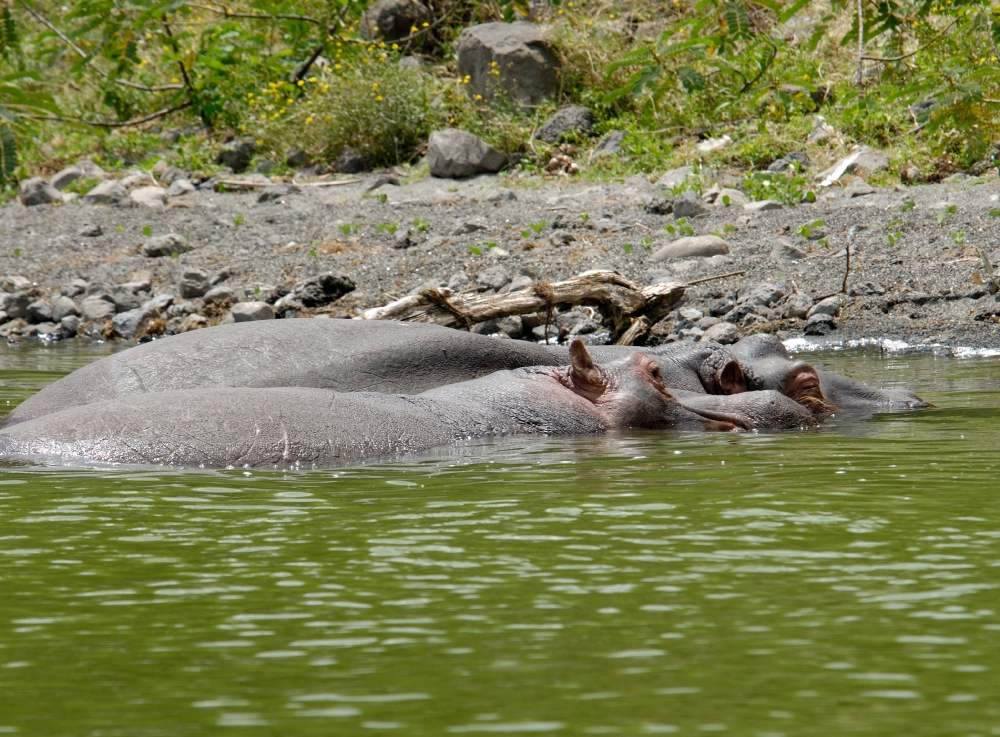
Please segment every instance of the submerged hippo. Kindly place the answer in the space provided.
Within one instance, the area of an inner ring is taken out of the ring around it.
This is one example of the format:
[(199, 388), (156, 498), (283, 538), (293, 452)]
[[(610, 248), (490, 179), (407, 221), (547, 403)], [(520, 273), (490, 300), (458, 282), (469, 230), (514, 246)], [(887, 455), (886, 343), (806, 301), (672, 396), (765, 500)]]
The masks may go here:
[(711, 408), (686, 409), (664, 386), (660, 366), (640, 352), (601, 366), (594, 363), (581, 341), (574, 341), (569, 350), (571, 363), (564, 367), (538, 367), (499, 371), (481, 378), (409, 395), (302, 388), (187, 389), (140, 394), (54, 412), (0, 431), (0, 455), (27, 459), (211, 467), (248, 467), (331, 466), (414, 453), (463, 441), (520, 434), (581, 435), (628, 429), (679, 429), (736, 431), (747, 425)]
[[(565, 365), (569, 359), (567, 347), (503, 340), (428, 324), (355, 320), (299, 319), (230, 324), (186, 333), (134, 347), (94, 362), (53, 383), (14, 409), (0, 426), (9, 426), (66, 408), (145, 393), (218, 387), (300, 387), (413, 394), (441, 386), (483, 376), (493, 371), (523, 367)], [(642, 350), (660, 366), (667, 387), (698, 393), (728, 395), (754, 389), (771, 389), (821, 406), (828, 384), (834, 389), (839, 406), (889, 410), (904, 406), (890, 393), (813, 369), (806, 364), (792, 361), (776, 339), (780, 354), (754, 337), (728, 347), (711, 344), (682, 342)], [(590, 350), (598, 362), (624, 357), (640, 349), (603, 345)], [(752, 350), (742, 349), (751, 340)]]

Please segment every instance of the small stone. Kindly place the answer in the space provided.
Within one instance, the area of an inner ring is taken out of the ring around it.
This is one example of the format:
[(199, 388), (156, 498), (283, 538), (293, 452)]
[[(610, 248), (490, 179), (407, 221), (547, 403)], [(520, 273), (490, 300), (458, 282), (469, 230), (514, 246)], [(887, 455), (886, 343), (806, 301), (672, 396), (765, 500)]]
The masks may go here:
[(465, 235), (484, 230), (488, 227), (483, 222), (475, 220), (468, 220), (459, 224), (451, 233), (451, 235), (456, 236)]
[(813, 304), (813, 299), (802, 293), (794, 293), (788, 297), (785, 304), (784, 317), (790, 319), (803, 319), (807, 318), (809, 311)]
[(189, 314), (184, 319), (181, 325), (181, 331), (185, 332), (201, 328), (208, 327), (208, 320), (203, 316), (199, 314)]
[(134, 337), (145, 322), (151, 315), (141, 307), (116, 314), (112, 317), (112, 324), (116, 333), (125, 340), (130, 339)]
[(778, 201), (770, 200), (761, 200), (763, 201), (750, 202), (744, 205), (744, 210), (751, 212), (762, 212), (775, 211), (784, 209), (784, 205)]
[(51, 177), (50, 183), (56, 190), (62, 190), (69, 186), (69, 185), (83, 176), (83, 172), (76, 166), (71, 166), (63, 169)]
[(90, 285), (85, 280), (79, 279), (74, 279), (60, 287), (60, 295), (71, 298), (84, 293)]
[(273, 308), (265, 302), (257, 301), (245, 302), (234, 305), (231, 310), (235, 323), (244, 322), (274, 319), (275, 315)]
[(304, 151), (294, 146), (293, 148), (289, 149), (286, 158), (286, 165), (291, 168), (298, 169), (308, 166), (312, 163), (308, 154)]
[(367, 162), (363, 155), (356, 151), (348, 147), (343, 147), (333, 165), (334, 170), (339, 173), (350, 174), (357, 174), (367, 171), (369, 167)]
[(829, 186), (840, 179), (845, 174), (854, 174), (860, 172), (874, 173), (888, 168), (890, 161), (888, 155), (867, 146), (862, 146), (848, 156), (840, 160), (833, 166), (817, 175), (816, 180), (824, 187)]
[(783, 172), (790, 168), (793, 162), (797, 163), (801, 169), (807, 168), (810, 162), (808, 156), (805, 152), (792, 152), (776, 160), (767, 167), (767, 171), (774, 172)]
[(144, 255), (148, 257), (167, 257), (171, 256), (175, 253), (180, 254), (193, 250), (193, 246), (178, 234), (171, 233), (165, 235), (149, 238), (142, 248)]
[(63, 201), (62, 194), (45, 179), (42, 177), (34, 177), (21, 181), (19, 198), (23, 206), (28, 207)]
[(171, 182), (166, 192), (168, 197), (179, 197), (196, 191), (196, 188), (190, 180), (182, 178)]
[(424, 67), (422, 61), (418, 58), (411, 55), (405, 55), (398, 60), (398, 65), (401, 69), (414, 70), (420, 70)]
[(705, 332), (699, 328), (692, 327), (690, 328), (681, 329), (678, 334), (682, 340), (687, 340), (698, 341), (704, 336)]
[(50, 316), (53, 321), (60, 322), (67, 316), (79, 316), (81, 312), (79, 305), (72, 299), (66, 296), (60, 296), (53, 304), (51, 309)]
[(513, 278), (507, 288), (507, 292), (514, 292), (519, 291), (535, 283), (536, 280), (530, 276), (522, 274)]
[(729, 135), (723, 135), (722, 137), (716, 138), (709, 138), (696, 144), (696, 149), (700, 152), (705, 153), (709, 153), (724, 149), (732, 145), (733, 141)]
[(697, 309), (689, 307), (678, 309), (678, 313), (683, 319), (694, 322), (700, 319), (704, 316), (703, 312)]
[(707, 214), (710, 212), (709, 208), (693, 190), (685, 190), (678, 199), (674, 202), (673, 209), (673, 214), (675, 219), (684, 218), (693, 219)]
[(275, 201), (279, 201), (286, 197), (301, 192), (300, 188), (293, 184), (278, 184), (263, 188), (257, 198), (257, 203), (265, 203)]
[(845, 189), (845, 197), (850, 198), (865, 196), (875, 194), (876, 190), (864, 180), (859, 177), (854, 177)]
[(335, 301), (356, 288), (355, 283), (347, 276), (328, 272), (299, 283), (294, 288), (292, 293), (297, 300), (306, 307), (318, 307)]
[(88, 204), (101, 205), (117, 205), (122, 203), (128, 199), (128, 193), (125, 187), (119, 182), (115, 180), (108, 180), (100, 183), (90, 190), (82, 197), (82, 201)]
[(511, 279), (510, 272), (502, 266), (497, 265), (484, 270), (476, 277), (476, 283), (484, 287), (491, 289), (499, 289), (508, 283)]
[(744, 193), (738, 190), (727, 188), (721, 188), (714, 201), (715, 206), (740, 208), (744, 207), (748, 201)]
[(730, 249), (728, 243), (719, 237), (711, 235), (681, 238), (658, 249), (649, 260), (655, 263), (666, 260), (673, 260), (704, 257), (730, 254)]
[(433, 16), (428, 7), (418, 0), (381, 0), (368, 6), (361, 18), (360, 25), (361, 36), (367, 41), (381, 39), (388, 43), (399, 41), (408, 37), (413, 33), (413, 28), (420, 29), (433, 21)]
[(455, 129), (446, 129), (431, 133), (426, 159), (433, 176), (444, 178), (462, 178), (484, 173), (495, 173), (508, 165), (508, 157), (472, 134)]
[(266, 159), (258, 161), (258, 162), (254, 168), (254, 172), (266, 175), (270, 174), (275, 168), (274, 162)]
[(815, 315), (825, 315), (830, 317), (834, 317), (838, 314), (841, 304), (840, 297), (834, 296), (825, 299), (817, 303), (810, 308), (807, 314), (807, 318), (811, 318)]
[(2, 309), (7, 314), (10, 319), (20, 319), (25, 318), (28, 308), (32, 301), (27, 293), (20, 291), (16, 291), (11, 293), (5, 293), (2, 297)]
[(657, 186), (671, 189), (685, 184), (688, 179), (694, 176), (694, 168), (690, 165), (669, 170), (662, 175), (656, 183)]
[(325, 176), (335, 169), (331, 169), (331, 167), (323, 163), (319, 163), (302, 168), (297, 172), (297, 176), (300, 180)]
[(110, 177), (108, 173), (92, 161), (88, 159), (83, 159), (74, 164), (82, 173), (83, 178), (88, 179), (106, 179)]
[(813, 128), (807, 138), (807, 142), (815, 145), (819, 145), (828, 142), (836, 137), (836, 132), (826, 121), (822, 116), (816, 115), (814, 118), (814, 123)]
[(540, 140), (551, 143), (557, 143), (565, 136), (573, 132), (578, 132), (585, 135), (589, 134), (593, 126), (594, 118), (590, 110), (582, 106), (569, 106), (559, 110), (538, 129), (535, 137)]
[(771, 260), (778, 262), (792, 261), (801, 260), (807, 258), (807, 254), (784, 239), (779, 239), (772, 248), (770, 255)]
[(76, 315), (66, 315), (60, 322), (63, 333), (65, 337), (75, 337), (78, 333), (81, 322), (81, 318)]
[(203, 297), (206, 304), (220, 303), (226, 301), (233, 303), (238, 302), (238, 296), (233, 288), (223, 285), (212, 287)]
[(46, 302), (42, 300), (36, 300), (28, 305), (25, 311), (25, 316), (29, 323), (36, 324), (48, 322), (52, 321), (52, 311), (50, 305)]
[(594, 155), (603, 156), (616, 155), (620, 155), (624, 153), (622, 145), (626, 136), (626, 132), (621, 130), (611, 130), (598, 144), (594, 150)]
[(161, 184), (169, 185), (181, 180), (190, 180), (191, 176), (191, 172), (172, 166), (166, 166), (158, 176)]
[(245, 171), (249, 166), (250, 162), (257, 151), (256, 141), (252, 138), (241, 138), (226, 144), (216, 156), (215, 163), (220, 165), (229, 167), (234, 173), (239, 174)]
[(737, 302), (738, 306), (742, 305), (766, 307), (770, 307), (782, 299), (787, 292), (787, 288), (780, 285), (769, 282), (765, 282), (752, 289), (741, 294)]
[(705, 316), (696, 321), (695, 322), (695, 327), (705, 330), (715, 325), (723, 322), (720, 318), (711, 316)]
[(161, 293), (148, 300), (141, 305), (142, 309), (146, 310), (149, 314), (158, 315), (166, 311), (175, 299), (175, 295), (168, 293)]
[(831, 315), (823, 314), (815, 314), (808, 319), (804, 327), (804, 331), (806, 335), (822, 336), (826, 335), (837, 327), (836, 323)]
[(136, 188), (130, 192), (129, 197), (136, 204), (152, 208), (160, 208), (164, 206), (167, 198), (167, 190), (156, 186), (146, 186)]
[(716, 342), (722, 344), (731, 344), (737, 342), (739, 335), (737, 327), (731, 323), (721, 321), (705, 329), (704, 334), (698, 339), (703, 342)]
[(98, 237), (103, 235), (103, 228), (98, 224), (86, 224), (77, 231), (77, 235), (84, 237)]
[(672, 214), (675, 202), (673, 198), (658, 196), (653, 196), (648, 202), (644, 204), (643, 208), (647, 213), (662, 216)]
[(500, 204), (504, 202), (517, 201), (517, 196), (513, 190), (506, 188), (500, 188), (490, 192), (484, 199), (487, 202), (495, 204)]
[(117, 309), (114, 302), (109, 296), (90, 297), (83, 300), (81, 304), (81, 310), (82, 316), (85, 320), (99, 322), (106, 320), (111, 317), (116, 313)]

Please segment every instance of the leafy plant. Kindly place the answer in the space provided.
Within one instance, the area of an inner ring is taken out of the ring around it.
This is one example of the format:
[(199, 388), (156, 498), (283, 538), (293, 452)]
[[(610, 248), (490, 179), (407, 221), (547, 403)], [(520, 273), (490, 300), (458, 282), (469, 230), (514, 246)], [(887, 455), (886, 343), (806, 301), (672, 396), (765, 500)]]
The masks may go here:
[(426, 232), (429, 228), (429, 222), (425, 219), (417, 217), (412, 221), (412, 225), (420, 232)]
[(234, 224), (237, 228), (238, 227), (244, 222), (244, 218), (241, 214), (237, 214), (234, 218)]
[(344, 223), (337, 227), (342, 233), (343, 235), (347, 236), (351, 234), (356, 234), (361, 230), (361, 225), (357, 223)]
[(379, 224), (376, 229), (376, 232), (387, 232), (393, 234), (397, 231), (398, 223), (393, 222), (391, 223), (387, 223)]
[(824, 220), (816, 220), (806, 225), (802, 225), (797, 228), (797, 233), (804, 238), (809, 239), (814, 229), (819, 228), (825, 225)]

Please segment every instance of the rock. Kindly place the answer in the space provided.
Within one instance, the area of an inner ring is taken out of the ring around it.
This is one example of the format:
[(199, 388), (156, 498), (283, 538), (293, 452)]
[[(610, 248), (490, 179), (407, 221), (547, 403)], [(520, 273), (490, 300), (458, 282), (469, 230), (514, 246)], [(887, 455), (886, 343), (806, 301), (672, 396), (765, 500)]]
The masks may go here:
[(467, 220), (460, 223), (452, 230), (451, 235), (456, 236), (465, 235), (484, 230), (488, 227), (480, 220)]
[(168, 309), (175, 299), (175, 295), (168, 293), (161, 293), (148, 300), (140, 306), (150, 314), (159, 315)]
[(100, 183), (86, 193), (82, 198), (83, 202), (95, 205), (115, 205), (122, 204), (128, 197), (128, 193), (125, 187), (119, 182), (115, 180), (108, 180)]
[(497, 265), (484, 270), (476, 277), (476, 283), (484, 287), (491, 289), (499, 289), (508, 283), (511, 279), (510, 272), (502, 266)]
[(804, 333), (808, 335), (823, 336), (838, 328), (832, 316), (824, 314), (816, 314), (808, 319), (804, 327)]
[(720, 318), (712, 316), (705, 316), (695, 321), (695, 326), (703, 330), (707, 330), (715, 325), (722, 323)]
[(784, 317), (790, 319), (805, 319), (808, 315), (809, 311), (813, 304), (813, 300), (805, 294), (799, 293), (794, 293), (788, 297), (785, 306), (784, 313)]
[(9, 319), (21, 319), (26, 317), (28, 307), (33, 302), (26, 292), (16, 291), (15, 292), (3, 294), (0, 303), (1, 308), (7, 315)]
[(203, 316), (199, 314), (189, 314), (184, 319), (181, 325), (181, 331), (184, 332), (201, 328), (208, 327), (208, 320)]
[(171, 182), (166, 192), (168, 197), (179, 197), (196, 191), (196, 188), (190, 180), (182, 178)]
[(524, 107), (537, 104), (558, 93), (560, 64), (559, 59), (542, 28), (529, 22), (518, 21), (513, 23), (494, 22), (473, 26), (462, 31), (457, 44), (457, 75), (469, 78), (468, 89), (470, 94), (477, 94), (489, 102), (496, 102), (500, 94), (512, 106)]
[(58, 190), (62, 190), (83, 176), (83, 172), (76, 166), (71, 166), (63, 169), (51, 177), (50, 182), (51, 186)]
[(736, 342), (739, 338), (738, 330), (736, 326), (727, 322), (719, 322), (705, 329), (704, 333), (698, 340), (702, 342), (716, 342), (722, 344), (731, 344)]
[(451, 275), (447, 283), (447, 288), (456, 291), (467, 284), (469, 281), (469, 277), (465, 272), (459, 271)]
[(411, 70), (420, 70), (423, 68), (423, 64), (420, 59), (411, 55), (407, 55), (401, 57), (397, 63), (400, 68)]
[(770, 259), (777, 262), (794, 261), (801, 260), (807, 258), (807, 254), (784, 239), (779, 239), (772, 248), (770, 254)]
[(127, 189), (153, 183), (152, 177), (144, 171), (133, 171), (120, 180), (121, 185)]
[(148, 257), (167, 257), (171, 256), (175, 253), (180, 254), (193, 250), (193, 246), (178, 234), (171, 233), (165, 235), (152, 237), (148, 239), (142, 248), (144, 255)]
[(643, 206), (644, 211), (650, 214), (661, 215), (668, 215), (673, 213), (675, 200), (669, 197), (653, 196)]
[(673, 209), (673, 214), (675, 219), (684, 218), (693, 219), (711, 212), (698, 195), (692, 190), (685, 190), (678, 199), (674, 202)]
[(689, 307), (687, 307), (678, 309), (678, 314), (684, 319), (693, 322), (701, 319), (705, 315), (702, 311)]
[(811, 318), (815, 315), (825, 315), (834, 318), (838, 313), (842, 302), (838, 296), (831, 296), (817, 303), (810, 308), (807, 314), (807, 318)]
[(507, 288), (507, 292), (514, 292), (519, 291), (535, 283), (536, 280), (530, 276), (522, 274), (513, 278)]
[(301, 192), (300, 188), (293, 184), (278, 184), (263, 188), (257, 198), (257, 203), (263, 203), (280, 200), (293, 194)]
[(306, 179), (324, 176), (335, 170), (335, 169), (323, 163), (320, 163), (300, 169), (297, 173), (298, 179)]
[(367, 8), (361, 17), (360, 28), (363, 39), (370, 41), (380, 38), (389, 43), (399, 41), (411, 35), (415, 28), (419, 30), (433, 21), (433, 15), (425, 5), (417, 0), (380, 0)]
[(220, 285), (212, 288), (202, 296), (206, 304), (220, 303), (226, 301), (234, 303), (238, 302), (238, 297), (234, 289), (228, 286)]
[(77, 235), (84, 237), (98, 237), (103, 235), (103, 228), (98, 224), (86, 224), (77, 231)]
[(369, 167), (367, 162), (363, 155), (356, 151), (348, 147), (343, 147), (333, 165), (334, 170), (339, 173), (350, 174), (357, 174), (367, 171)]
[(80, 307), (74, 300), (67, 296), (60, 296), (53, 304), (50, 312), (50, 316), (53, 321), (60, 322), (67, 316), (79, 316), (81, 313)]
[(89, 283), (81, 279), (74, 279), (60, 287), (60, 295), (71, 298), (84, 293), (89, 286)]
[(732, 145), (733, 141), (727, 134), (719, 138), (709, 138), (696, 144), (696, 149), (700, 152), (705, 153), (709, 153), (724, 149)]
[(62, 332), (65, 337), (75, 337), (78, 333), (81, 322), (81, 318), (76, 315), (67, 315), (60, 322)]
[(813, 128), (807, 138), (807, 142), (811, 144), (818, 145), (825, 143), (836, 138), (836, 132), (827, 122), (822, 116), (816, 115), (814, 118)]
[(768, 282), (764, 282), (748, 292), (744, 292), (737, 301), (737, 307), (744, 305), (754, 307), (769, 307), (782, 299), (787, 292), (785, 288), (776, 284)]
[(50, 305), (43, 300), (36, 300), (28, 305), (25, 311), (25, 317), (29, 323), (38, 324), (52, 321), (52, 311)]
[(612, 155), (620, 155), (624, 153), (622, 145), (626, 135), (626, 131), (614, 130), (606, 134), (594, 149), (594, 154), (599, 156)]
[(81, 315), (84, 320), (99, 322), (104, 321), (113, 316), (117, 310), (115, 305), (109, 294), (85, 298), (81, 304)]
[(761, 200), (763, 201), (750, 202), (744, 205), (744, 210), (751, 212), (764, 212), (780, 210), (784, 208), (783, 204), (774, 200)]
[(134, 337), (147, 319), (149, 319), (156, 314), (141, 307), (116, 314), (112, 317), (112, 322), (115, 332), (121, 337), (125, 339), (130, 339)]
[(578, 132), (586, 135), (591, 132), (594, 121), (593, 115), (588, 108), (581, 106), (569, 106), (559, 110), (538, 129), (535, 138), (551, 143), (557, 143), (566, 135), (572, 132)]
[(774, 172), (781, 172), (785, 171), (791, 167), (793, 161), (798, 163), (800, 168), (804, 169), (808, 167), (809, 163), (809, 158), (805, 152), (792, 152), (778, 159), (773, 162), (767, 167), (767, 171)]
[(215, 163), (220, 165), (229, 167), (236, 174), (244, 172), (249, 166), (250, 162), (257, 151), (256, 141), (252, 138), (241, 138), (224, 145), (222, 149), (215, 158)]
[(129, 197), (136, 204), (152, 208), (160, 208), (164, 206), (167, 198), (167, 190), (156, 186), (145, 186), (134, 189), (130, 192)]
[(854, 177), (845, 188), (844, 193), (847, 198), (853, 198), (875, 194), (876, 190), (864, 180), (859, 177)]
[(254, 168), (254, 172), (266, 175), (270, 174), (275, 169), (275, 165), (273, 161), (265, 160), (258, 161), (258, 162)]
[(299, 283), (293, 288), (293, 296), (306, 307), (318, 307), (335, 301), (356, 288), (355, 284), (349, 277), (328, 272)]
[(32, 282), (28, 279), (22, 276), (8, 276), (4, 277), (0, 277), (0, 289), (5, 292), (13, 292), (26, 290), (32, 288)]
[(517, 196), (513, 190), (506, 188), (499, 188), (489, 193), (484, 199), (484, 201), (497, 205), (504, 202), (515, 201), (517, 200)]
[(483, 173), (495, 173), (507, 166), (508, 160), (506, 155), (490, 146), (475, 135), (455, 129), (447, 129), (431, 133), (426, 157), (433, 176), (445, 178), (461, 178)]
[(257, 301), (245, 302), (234, 305), (231, 310), (235, 323), (269, 319), (275, 319), (275, 314), (273, 308), (265, 302)]
[(697, 341), (704, 337), (705, 331), (695, 327), (692, 327), (679, 330), (679, 337), (683, 340), (688, 340)]
[(299, 169), (308, 166), (312, 163), (311, 159), (307, 153), (297, 147), (293, 147), (287, 151), (285, 162), (288, 167), (295, 169)]
[(817, 175), (816, 179), (822, 187), (829, 186), (840, 179), (845, 174), (854, 174), (860, 171), (870, 174), (888, 168), (890, 162), (888, 155), (867, 146), (862, 146), (845, 158), (840, 160), (832, 167)]
[(170, 185), (181, 180), (190, 180), (191, 176), (191, 172), (172, 166), (166, 166), (161, 173), (158, 174), (160, 184)]
[(912, 164), (907, 164), (900, 170), (900, 178), (902, 182), (909, 184), (916, 184), (924, 182), (924, 178), (919, 168)]
[(34, 177), (21, 181), (19, 197), (22, 205), (29, 207), (63, 201), (62, 194), (43, 177)]
[(714, 201), (715, 206), (743, 208), (748, 201), (744, 193), (738, 190), (729, 188), (721, 188)]
[(88, 159), (83, 159), (74, 164), (82, 173), (83, 178), (88, 179), (109, 179), (111, 175), (94, 162)]
[(653, 263), (667, 260), (682, 259), (700, 257), (708, 257), (718, 255), (726, 255), (730, 253), (730, 248), (726, 241), (714, 235), (706, 235), (681, 238), (658, 249), (650, 259)]
[(662, 175), (656, 183), (657, 186), (671, 189), (685, 184), (688, 179), (694, 176), (694, 168), (690, 165), (669, 170)]

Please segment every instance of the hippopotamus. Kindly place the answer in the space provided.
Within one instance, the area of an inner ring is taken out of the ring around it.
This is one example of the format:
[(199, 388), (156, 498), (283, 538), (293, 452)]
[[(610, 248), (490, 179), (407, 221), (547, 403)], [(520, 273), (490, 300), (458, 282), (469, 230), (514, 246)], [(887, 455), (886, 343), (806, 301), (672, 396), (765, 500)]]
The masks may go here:
[(756, 334), (745, 338), (732, 346), (730, 352), (740, 363), (749, 390), (777, 390), (816, 411), (835, 410), (878, 410), (891, 411), (929, 407), (927, 403), (915, 394), (905, 389), (878, 389), (832, 373), (816, 369), (805, 362), (793, 360), (778, 337), (767, 334)]
[(467, 441), (520, 434), (579, 435), (634, 429), (676, 429), (740, 431), (740, 420), (711, 409), (688, 409), (666, 389), (658, 363), (639, 352), (603, 365), (596, 364), (579, 339), (569, 346), (569, 366), (524, 368), (497, 371), (486, 376), (408, 395), (373, 392), (346, 392), (302, 387), (177, 389), (129, 395), (52, 412), (0, 430), (0, 455), (74, 462), (212, 467), (325, 467), (400, 456)]
[[(527, 367), (565, 365), (569, 359), (568, 348), (495, 338), (428, 324), (360, 320), (304, 319), (239, 323), (198, 330), (143, 344), (99, 360), (53, 383), (14, 409), (0, 426), (7, 427), (66, 408), (145, 393), (206, 388), (321, 388), (344, 392), (364, 391), (413, 394), (448, 384), (477, 378), (495, 371)], [(761, 350), (758, 335), (731, 346), (682, 342), (642, 350), (660, 366), (666, 387), (714, 395), (734, 395), (750, 390), (774, 390), (826, 410), (826, 385), (832, 388), (843, 406), (874, 409), (901, 409), (893, 394), (815, 370), (807, 364), (792, 361), (776, 339), (780, 354)], [(597, 362), (614, 360), (638, 351), (633, 347), (601, 346), (590, 349)], [(757, 348), (744, 351), (746, 341)]]

